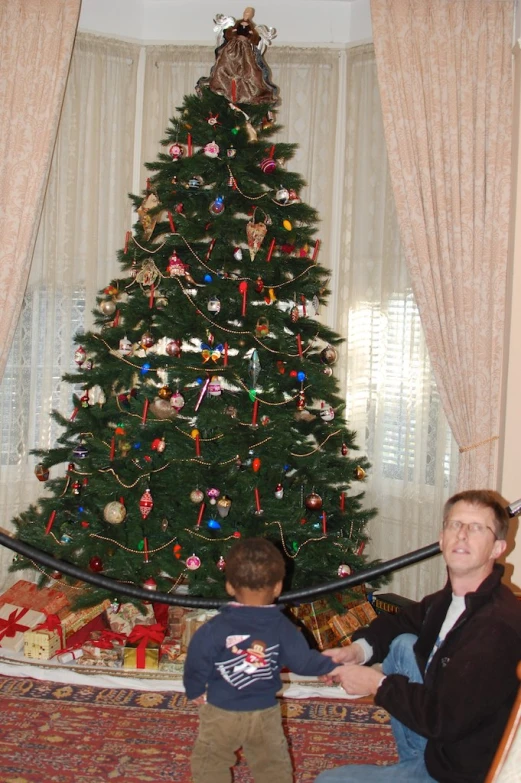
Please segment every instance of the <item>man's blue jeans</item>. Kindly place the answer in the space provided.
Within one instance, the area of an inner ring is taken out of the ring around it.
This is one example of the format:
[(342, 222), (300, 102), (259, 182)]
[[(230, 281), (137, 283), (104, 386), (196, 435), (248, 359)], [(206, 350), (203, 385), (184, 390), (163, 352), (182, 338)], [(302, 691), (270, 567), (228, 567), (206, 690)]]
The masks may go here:
[[(391, 723), (399, 758), (399, 763), (385, 766), (369, 765), (346, 765), (322, 772), (316, 779), (315, 783), (437, 783), (427, 772), (424, 760), (424, 754), (426, 739), (415, 733), (392, 717)], [(388, 655), (382, 665), (384, 674), (400, 673), (406, 676), (411, 682), (423, 682), (422, 677), (416, 663), (413, 647), (417, 637), (411, 634), (402, 634), (393, 641)]]

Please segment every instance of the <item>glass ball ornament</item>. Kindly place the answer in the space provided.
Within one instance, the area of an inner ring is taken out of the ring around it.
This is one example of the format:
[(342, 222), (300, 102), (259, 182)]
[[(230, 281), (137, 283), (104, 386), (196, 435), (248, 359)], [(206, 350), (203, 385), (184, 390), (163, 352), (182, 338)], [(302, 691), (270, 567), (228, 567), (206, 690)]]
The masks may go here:
[(242, 249), (240, 247), (236, 247), (233, 253), (233, 256), (235, 260), (241, 261), (243, 257)]
[(88, 456), (89, 452), (85, 445), (83, 443), (79, 443), (74, 449), (72, 453), (73, 457), (80, 460), (84, 459)]
[(275, 498), (278, 499), (282, 499), (284, 494), (284, 490), (282, 484), (280, 483), (276, 485), (275, 494)]
[(126, 516), (126, 508), (120, 501), (110, 501), (104, 508), (103, 515), (106, 522), (116, 525), (122, 523)]
[(320, 417), (323, 421), (328, 422), (332, 421), (335, 417), (335, 412), (331, 405), (324, 405), (320, 411)]
[(165, 347), (165, 351), (169, 356), (176, 357), (180, 355), (181, 351), (181, 346), (182, 344), (180, 340), (170, 340)]
[(119, 341), (119, 351), (122, 356), (126, 356), (132, 354), (132, 343), (126, 336)]
[(220, 556), (218, 562), (217, 560), (216, 566), (219, 571), (224, 572), (226, 567), (226, 563), (224, 557)]
[(221, 303), (218, 297), (213, 296), (208, 300), (207, 307), (208, 311), (216, 314), (220, 312), (221, 307)]
[(171, 396), (172, 398), (173, 390), (167, 385), (162, 386), (158, 391), (158, 395), (161, 399), (166, 400), (170, 400)]
[(189, 496), (191, 501), (195, 504), (197, 504), (201, 503), (204, 499), (204, 493), (198, 488), (191, 491), (190, 496)]
[(97, 573), (103, 571), (103, 562), (99, 556), (95, 555), (89, 561), (89, 568), (92, 572)]
[(272, 157), (267, 157), (262, 160), (260, 164), (261, 171), (266, 174), (270, 174), (274, 173), (277, 167), (276, 161)]
[(157, 584), (154, 578), (150, 577), (143, 582), (142, 586), (143, 588), (148, 590), (153, 591), (157, 590)]
[(85, 361), (86, 359), (86, 353), (85, 349), (81, 346), (77, 348), (74, 354), (74, 359), (77, 364), (81, 367)]
[(181, 410), (184, 407), (185, 403), (184, 397), (180, 394), (181, 393), (177, 391), (172, 394), (170, 399), (170, 403), (171, 407), (177, 411)]
[(348, 576), (351, 575), (352, 571), (351, 567), (347, 564), (341, 564), (338, 568), (337, 573), (339, 577), (343, 578)]
[(155, 343), (155, 339), (150, 332), (146, 332), (141, 336), (140, 343), (141, 347), (146, 350), (152, 347)]
[(205, 145), (203, 151), (206, 156), (212, 158), (217, 158), (219, 155), (220, 149), (218, 145), (214, 140)]
[(357, 466), (355, 470), (355, 474), (356, 480), (364, 480), (366, 477), (366, 472), (361, 466)]
[(336, 349), (331, 345), (327, 345), (319, 354), (320, 361), (324, 364), (328, 365), (332, 365), (336, 363), (338, 359), (338, 353)]
[(201, 565), (201, 561), (199, 557), (194, 554), (193, 554), (187, 558), (186, 563), (185, 562), (186, 566), (189, 570), (197, 570)]
[(283, 205), (287, 204), (290, 199), (290, 194), (288, 189), (282, 187), (276, 192), (274, 200), (279, 204)]
[(178, 161), (184, 154), (184, 147), (176, 142), (171, 145), (168, 150), (171, 157), (173, 161)]
[(116, 310), (116, 303), (111, 299), (105, 300), (101, 302), (99, 306), (102, 313), (105, 315), (109, 316), (114, 314)]
[(42, 482), (46, 481), (49, 477), (49, 471), (42, 463), (38, 463), (34, 468), (34, 472), (37, 479)]
[(314, 491), (305, 497), (305, 505), (307, 509), (312, 510), (321, 510), (323, 502), (321, 497)]
[(222, 214), (225, 210), (224, 199), (222, 196), (218, 196), (209, 206), (209, 210), (210, 214), (217, 216)]

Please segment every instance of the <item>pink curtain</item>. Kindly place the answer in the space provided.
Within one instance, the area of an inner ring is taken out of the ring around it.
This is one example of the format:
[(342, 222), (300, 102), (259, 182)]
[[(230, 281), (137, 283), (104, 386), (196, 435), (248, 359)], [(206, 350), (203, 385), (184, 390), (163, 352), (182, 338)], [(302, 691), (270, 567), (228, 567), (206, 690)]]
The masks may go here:
[(80, 8), (82, 0), (4, 0), (0, 5), (0, 160), (0, 212), (3, 238), (0, 244), (0, 378), (3, 372), (20, 311), (29, 272), (57, 130)]
[(504, 331), (505, 292), (510, 203), (513, 1), (501, 0), (371, 0), (373, 32), (389, 163), (403, 246), (441, 398), (461, 454), (458, 488), (496, 486)]

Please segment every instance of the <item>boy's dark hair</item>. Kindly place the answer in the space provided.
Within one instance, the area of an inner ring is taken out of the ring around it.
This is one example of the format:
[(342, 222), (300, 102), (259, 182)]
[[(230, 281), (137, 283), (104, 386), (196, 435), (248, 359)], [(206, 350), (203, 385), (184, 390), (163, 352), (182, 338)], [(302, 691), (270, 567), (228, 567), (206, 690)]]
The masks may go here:
[(509, 526), (509, 515), (504, 505), (503, 505), (501, 496), (494, 490), (465, 490), (454, 495), (446, 501), (443, 514), (443, 521), (445, 522), (454, 505), (458, 502), (462, 501), (471, 505), (478, 506), (491, 509), (494, 515), (495, 527), (495, 532), (498, 539), (503, 541), (507, 537)]
[(234, 544), (227, 555), (226, 562), (226, 579), (234, 589), (247, 588), (254, 590), (275, 586), (278, 582), (283, 580), (285, 572), (285, 563), (281, 553), (274, 544), (265, 538), (246, 538)]

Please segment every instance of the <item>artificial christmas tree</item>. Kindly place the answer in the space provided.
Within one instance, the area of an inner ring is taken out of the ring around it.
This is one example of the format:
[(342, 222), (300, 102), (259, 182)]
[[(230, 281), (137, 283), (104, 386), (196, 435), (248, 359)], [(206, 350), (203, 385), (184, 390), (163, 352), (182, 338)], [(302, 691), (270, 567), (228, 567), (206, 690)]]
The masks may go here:
[[(296, 145), (275, 142), (277, 94), (262, 54), (276, 31), (256, 25), (248, 8), (242, 20), (219, 16), (216, 20), (221, 38), (210, 78), (202, 79), (171, 121), (158, 160), (147, 165), (149, 174), (143, 194), (132, 196), (138, 218), (119, 255), (124, 275), (111, 281), (97, 298), (96, 330), (78, 335), (75, 357), (79, 372), (63, 377), (75, 387), (71, 412), (53, 414), (64, 430), (55, 449), (38, 453), (37, 478), (46, 483), (47, 495), (14, 520), (18, 538), (56, 557), (126, 583), (149, 586), (167, 592), (186, 582), (191, 595), (223, 597), (227, 550), (238, 536), (267, 536), (281, 547), (289, 562), (287, 587), (311, 587), (361, 569), (367, 522), (375, 513), (362, 507), (363, 493), (350, 485), (365, 478), (368, 462), (353, 453), (357, 447), (343, 417), (344, 407), (333, 372), (340, 336), (318, 321), (319, 309), (327, 300), (328, 270), (319, 263), (318, 214), (301, 200), (302, 178), (287, 168)], [(96, 603), (110, 596), (100, 588), (82, 593), (79, 603)], [(28, 560), (17, 556), (12, 569), (27, 568)], [(61, 575), (42, 567), (42, 581)]]

